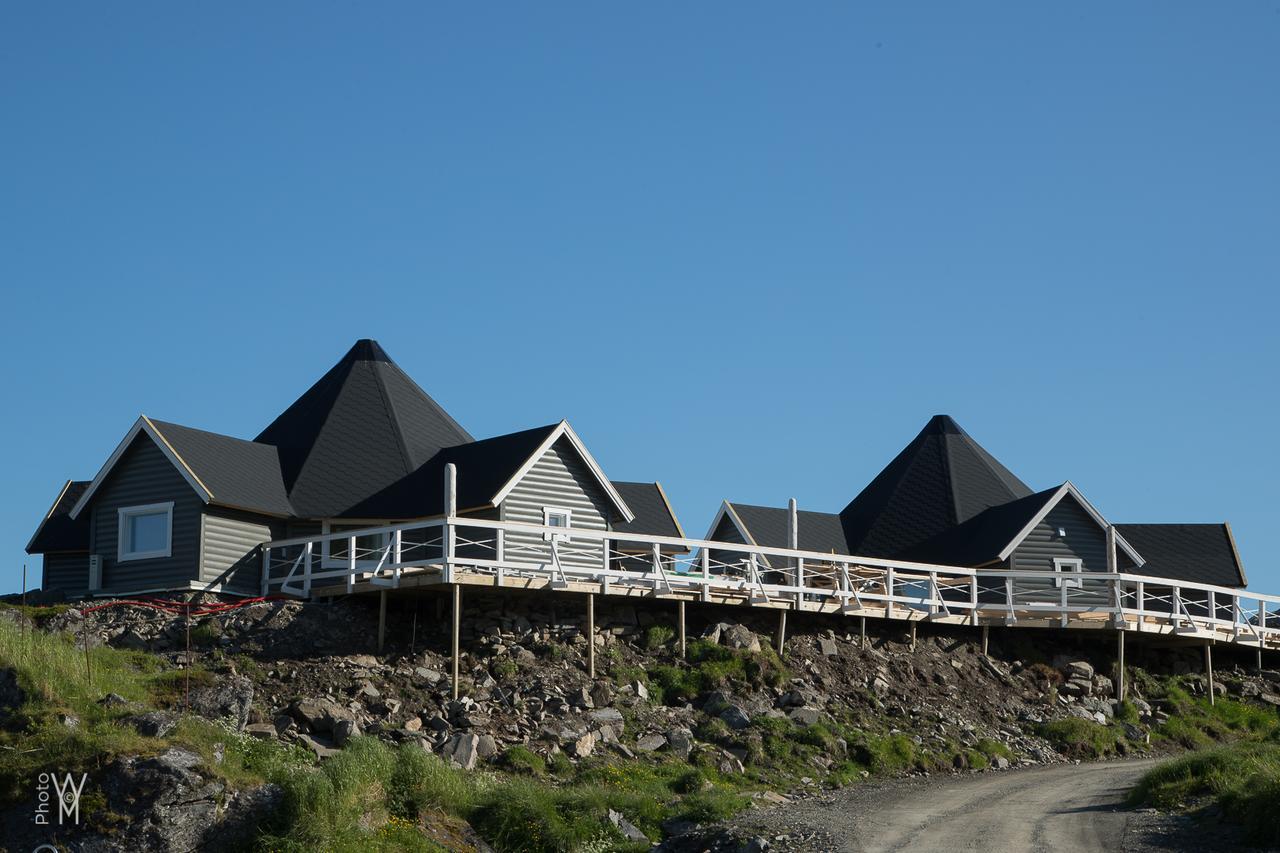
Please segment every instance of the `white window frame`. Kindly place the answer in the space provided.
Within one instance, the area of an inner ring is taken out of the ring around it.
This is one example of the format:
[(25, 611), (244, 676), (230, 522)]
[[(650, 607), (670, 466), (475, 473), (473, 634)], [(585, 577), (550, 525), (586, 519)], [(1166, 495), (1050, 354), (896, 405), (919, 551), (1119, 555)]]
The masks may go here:
[[(1079, 558), (1054, 557), (1053, 560), (1055, 573), (1060, 573), (1066, 571), (1080, 572), (1084, 571), (1083, 560)], [(1083, 578), (1063, 578), (1059, 575), (1055, 580), (1055, 587), (1079, 588), (1082, 586)]]
[[(563, 516), (565, 520), (563, 527), (567, 529), (572, 527), (572, 510), (568, 508), (545, 506), (543, 509), (543, 526), (551, 527), (550, 518), (554, 515)], [(559, 533), (547, 532), (543, 534), (544, 541), (567, 541), (570, 536), (566, 533)]]
[[(173, 517), (174, 502), (165, 502), (131, 506), (118, 508), (117, 562), (125, 562), (148, 559), (167, 558), (172, 557)], [(161, 512), (166, 513), (166, 539), (164, 548), (151, 551), (126, 551), (126, 545), (129, 519), (137, 516), (157, 514)]]

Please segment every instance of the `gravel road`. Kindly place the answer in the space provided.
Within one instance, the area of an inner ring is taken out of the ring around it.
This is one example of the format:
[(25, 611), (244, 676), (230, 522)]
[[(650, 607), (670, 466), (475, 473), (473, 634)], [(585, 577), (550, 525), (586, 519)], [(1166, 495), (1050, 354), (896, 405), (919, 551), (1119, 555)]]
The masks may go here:
[(850, 787), (834, 794), (749, 813), (735, 822), (739, 830), (763, 836), (775, 850), (887, 853), (891, 851), (1035, 851), (1122, 851), (1130, 853), (1177, 850), (1232, 850), (1234, 846), (1207, 846), (1204, 832), (1197, 832), (1187, 819), (1123, 808), (1124, 795), (1155, 760), (1135, 760), (1074, 765), (1066, 764), (956, 777), (936, 777)]

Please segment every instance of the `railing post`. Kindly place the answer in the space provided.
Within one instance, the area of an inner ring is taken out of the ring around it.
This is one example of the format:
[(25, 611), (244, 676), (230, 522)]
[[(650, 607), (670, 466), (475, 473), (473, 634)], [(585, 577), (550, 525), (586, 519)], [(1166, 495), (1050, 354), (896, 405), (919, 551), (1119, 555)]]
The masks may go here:
[(1145, 617), (1145, 581), (1138, 581), (1136, 584), (1136, 608), (1138, 612), (1137, 630), (1141, 632)]
[(269, 594), (270, 572), (270, 555), (271, 549), (264, 545), (262, 549), (262, 561), (261, 596), (265, 597)]
[(885, 575), (886, 600), (885, 604), (886, 608), (886, 618), (893, 618), (894, 610), (894, 603), (892, 599), (894, 595), (895, 581), (895, 572), (893, 567), (889, 566), (886, 570)]
[(304, 578), (303, 589), (305, 594), (310, 595), (312, 583), (312, 565), (313, 543), (309, 540), (304, 546)]
[[(805, 584), (805, 563), (803, 558), (797, 558), (796, 563), (795, 581), (797, 586), (803, 588)], [(803, 609), (805, 598), (805, 592), (798, 592), (796, 595), (796, 603), (797, 609)]]
[(1065, 628), (1068, 626), (1068, 599), (1069, 581), (1064, 577), (1059, 577), (1060, 589), (1060, 627)]
[(931, 615), (935, 615), (938, 611), (938, 605), (937, 601), (941, 596), (937, 581), (937, 573), (934, 571), (929, 571), (929, 594), (930, 598), (929, 605), (929, 611)]
[(1180, 592), (1180, 587), (1175, 586), (1171, 588), (1171, 621), (1174, 623), (1175, 627), (1181, 624), (1182, 620), (1182, 604)]
[(505, 561), (505, 530), (501, 528), (496, 530), (495, 555), (495, 559), (500, 563)]
[(348, 563), (347, 586), (347, 594), (353, 593), (356, 569), (356, 542), (357, 538), (355, 535), (348, 537)]
[(709, 600), (710, 553), (709, 549), (704, 546), (700, 551), (700, 562), (701, 574), (703, 582), (701, 589), (701, 600), (705, 602)]
[(652, 543), (651, 550), (651, 554), (654, 576), (653, 582), (655, 591), (659, 590), (662, 579), (661, 556), (660, 546), (656, 543)]
[(445, 465), (444, 500), (444, 524), (442, 530), (444, 554), (444, 564), (443, 579), (445, 583), (454, 583), (455, 533), (454, 522), (457, 509), (456, 467), (452, 462)]
[(1210, 622), (1209, 626), (1211, 630), (1217, 630), (1214, 624), (1217, 620), (1216, 594), (1214, 590), (1209, 590), (1207, 594), (1208, 615)]
[(1014, 596), (1013, 579), (1010, 575), (1005, 578), (1005, 587), (1007, 614), (1007, 618), (1010, 622), (1015, 620), (1014, 611)]
[(393, 586), (398, 588), (401, 576), (402, 548), (402, 529), (397, 529), (393, 531), (392, 538), (393, 581)]

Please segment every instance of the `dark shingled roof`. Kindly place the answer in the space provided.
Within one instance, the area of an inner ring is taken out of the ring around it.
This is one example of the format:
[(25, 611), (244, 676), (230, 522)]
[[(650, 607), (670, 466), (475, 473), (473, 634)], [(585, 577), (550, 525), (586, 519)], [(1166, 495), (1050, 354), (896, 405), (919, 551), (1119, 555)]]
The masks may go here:
[(1055, 487), (987, 509), (972, 518), (896, 555), (896, 558), (904, 561), (972, 567), (982, 566), (997, 560), (1001, 552), (1053, 497), (1061, 487)]
[(617, 521), (612, 528), (619, 532), (683, 538), (684, 533), (659, 483), (612, 481), (615, 488), (636, 516), (632, 522)]
[(440, 515), (444, 512), (444, 466), (452, 461), (457, 471), (457, 504), (459, 511), (488, 506), (493, 498), (559, 425), (553, 424), (442, 449), (415, 471), (339, 514), (354, 518), (413, 518)]
[(150, 419), (150, 423), (209, 491), (213, 503), (281, 516), (291, 516), (293, 511), (285, 490), (277, 450), (271, 446), (158, 420)]
[(80, 551), (87, 551), (89, 547), (88, 514), (83, 514), (77, 519), (72, 519), (68, 514), (92, 481), (74, 481), (68, 480), (26, 548), (27, 554), (38, 553)]
[(1139, 573), (1184, 581), (1231, 587), (1245, 587), (1247, 580), (1229, 526), (1225, 524), (1117, 524), (1116, 529), (1146, 560)]
[(1002, 465), (946, 415), (937, 415), (840, 513), (851, 554), (873, 557), (892, 557), (973, 518), (991, 507), (1030, 496), (1033, 491)]
[[(835, 514), (803, 510), (797, 510), (798, 549), (826, 553), (850, 554), (840, 516)], [(764, 547), (787, 548), (788, 508), (757, 506), (730, 502), (730, 506), (757, 545)]]
[(359, 340), (341, 360), (254, 439), (278, 447), (281, 471), (293, 510), (301, 517), (352, 516), (354, 508), (423, 466), (444, 448), (471, 442), (471, 436), (395, 364), (374, 340)]

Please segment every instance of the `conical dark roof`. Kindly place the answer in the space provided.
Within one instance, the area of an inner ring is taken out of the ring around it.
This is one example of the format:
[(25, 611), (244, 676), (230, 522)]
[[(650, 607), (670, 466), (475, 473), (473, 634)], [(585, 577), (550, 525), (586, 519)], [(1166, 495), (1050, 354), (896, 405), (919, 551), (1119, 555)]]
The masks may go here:
[(972, 518), (991, 507), (1031, 495), (1031, 490), (976, 442), (948, 415), (935, 415), (919, 433), (840, 514), (848, 543), (854, 555), (892, 557)]
[(303, 517), (330, 517), (338, 515), (418, 468), (443, 448), (473, 441), (468, 433), (392, 361), (376, 340), (359, 340), (341, 360), (254, 439), (278, 447), (282, 475), (295, 513)]

